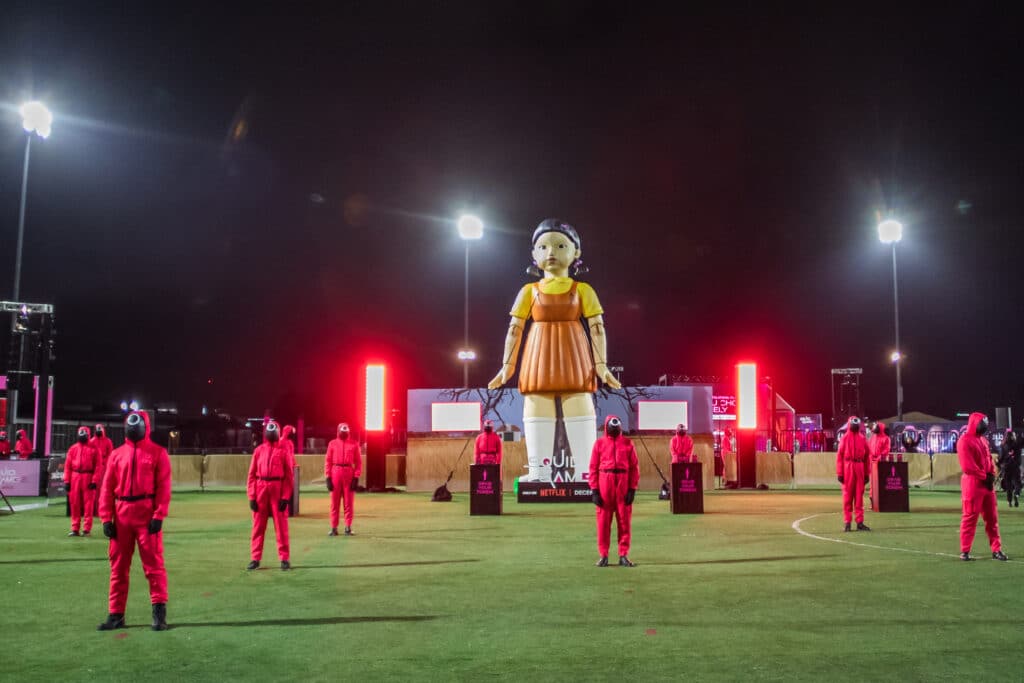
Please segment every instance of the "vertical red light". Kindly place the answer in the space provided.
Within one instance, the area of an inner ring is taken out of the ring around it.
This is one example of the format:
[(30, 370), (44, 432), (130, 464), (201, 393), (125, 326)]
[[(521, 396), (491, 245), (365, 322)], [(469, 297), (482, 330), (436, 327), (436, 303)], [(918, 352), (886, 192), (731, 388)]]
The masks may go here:
[(739, 363), (737, 367), (738, 409), (737, 411), (738, 429), (757, 429), (757, 382), (756, 363)]
[(364, 427), (366, 431), (383, 431), (385, 427), (385, 366), (380, 364), (368, 364), (366, 368), (365, 401), (365, 412)]

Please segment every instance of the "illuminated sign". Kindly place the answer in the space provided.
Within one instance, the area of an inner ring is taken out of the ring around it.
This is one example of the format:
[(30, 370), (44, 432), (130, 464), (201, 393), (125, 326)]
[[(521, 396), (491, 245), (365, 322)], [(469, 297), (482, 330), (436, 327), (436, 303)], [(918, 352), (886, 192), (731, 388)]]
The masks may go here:
[(738, 406), (738, 425), (740, 429), (757, 429), (757, 384), (756, 363), (741, 363), (737, 366)]
[(383, 431), (385, 423), (385, 365), (366, 365), (365, 415), (364, 427), (368, 431)]
[(737, 400), (735, 396), (731, 395), (712, 396), (712, 416), (714, 420), (721, 420), (736, 421), (736, 412)]
[(688, 427), (688, 401), (637, 401), (637, 410), (638, 430), (675, 430), (680, 423)]

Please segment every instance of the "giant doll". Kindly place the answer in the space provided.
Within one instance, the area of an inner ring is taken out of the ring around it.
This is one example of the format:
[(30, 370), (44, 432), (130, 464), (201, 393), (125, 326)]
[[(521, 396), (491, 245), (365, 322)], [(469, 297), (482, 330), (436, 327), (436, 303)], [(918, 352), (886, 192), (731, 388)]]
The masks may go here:
[(528, 458), (528, 471), (519, 481), (550, 481), (559, 405), (569, 447), (573, 456), (575, 481), (586, 481), (589, 457), (596, 439), (596, 420), (593, 396), (599, 379), (613, 389), (622, 387), (607, 366), (606, 337), (601, 306), (592, 287), (571, 278), (581, 270), (581, 238), (574, 227), (558, 219), (546, 219), (537, 227), (532, 238), (532, 264), (527, 272), (541, 278), (522, 287), (510, 312), (511, 318), (505, 342), (502, 368), (487, 386), (492, 389), (503, 386), (515, 372), (524, 330), (528, 319), (532, 321), (527, 333), (518, 375), (518, 387), (524, 398), (523, 426)]

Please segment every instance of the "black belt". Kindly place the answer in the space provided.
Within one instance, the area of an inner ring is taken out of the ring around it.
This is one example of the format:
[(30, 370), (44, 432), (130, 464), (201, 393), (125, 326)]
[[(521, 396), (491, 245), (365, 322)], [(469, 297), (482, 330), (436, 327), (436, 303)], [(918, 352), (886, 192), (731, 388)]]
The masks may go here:
[(602, 469), (601, 472), (607, 473), (611, 473), (622, 474), (627, 473), (627, 469)]
[(258, 480), (265, 481), (282, 481), (284, 477), (257, 477)]
[(75, 473), (84, 474), (90, 474), (94, 473), (94, 470), (89, 470), (87, 471), (83, 470), (79, 470), (75, 469), (77, 470), (71, 470)]
[(353, 465), (349, 464), (342, 464), (334, 463), (333, 466), (336, 467), (353, 467)]
[(155, 499), (155, 494), (143, 494), (145, 495), (127, 496), (118, 496), (116, 500), (127, 502), (135, 502), (140, 500), (149, 499)]

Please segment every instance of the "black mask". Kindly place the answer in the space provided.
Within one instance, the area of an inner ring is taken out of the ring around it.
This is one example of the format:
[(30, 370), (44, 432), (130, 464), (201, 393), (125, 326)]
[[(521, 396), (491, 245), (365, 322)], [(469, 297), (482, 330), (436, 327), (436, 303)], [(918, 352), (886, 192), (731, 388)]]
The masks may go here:
[(854, 433), (858, 433), (860, 430), (860, 425), (859, 423), (855, 423), (850, 426), (850, 431)]
[(99, 437), (103, 437), (104, 435), (104, 430), (101, 428), (97, 428), (96, 432), (96, 436)]
[(145, 438), (145, 423), (142, 417), (137, 413), (133, 413), (127, 418), (125, 432), (126, 438), (133, 443), (137, 443)]
[(86, 444), (87, 443), (89, 438), (87, 434), (83, 433), (78, 435), (77, 439), (78, 443), (82, 444)]
[(989, 422), (987, 417), (981, 420), (977, 426), (976, 431), (977, 436), (981, 436), (987, 433), (989, 426)]
[(347, 440), (348, 436), (349, 436), (349, 432), (345, 431), (339, 431), (338, 436), (339, 440)]
[(887, 425), (884, 430), (884, 434), (887, 436), (891, 436), (891, 432), (889, 427)]
[(621, 427), (617, 426), (610, 426), (608, 429), (608, 435), (612, 437), (618, 437), (621, 433)]
[(484, 432), (489, 433), (490, 433), (493, 431), (493, 427), (489, 425), (485, 425), (487, 426), (484, 426)]
[(276, 430), (267, 430), (266, 437), (267, 441), (271, 443), (275, 443), (279, 440), (280, 436), (279, 432)]
[(873, 433), (878, 434), (882, 433), (881, 432), (881, 428), (877, 425), (876, 424), (873, 428)]
[(677, 435), (681, 437), (686, 436), (687, 432), (686, 430), (678, 430), (677, 433)]

